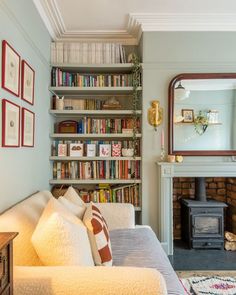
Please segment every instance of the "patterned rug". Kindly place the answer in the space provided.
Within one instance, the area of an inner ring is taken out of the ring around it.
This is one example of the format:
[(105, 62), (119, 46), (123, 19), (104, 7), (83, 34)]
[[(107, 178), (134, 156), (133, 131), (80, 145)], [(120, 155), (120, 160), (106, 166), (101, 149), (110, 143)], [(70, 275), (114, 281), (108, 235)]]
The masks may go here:
[(188, 295), (236, 295), (236, 278), (230, 277), (210, 276), (212, 277), (201, 276), (197, 276), (195, 277), (185, 278), (181, 278), (180, 280), (184, 287)]

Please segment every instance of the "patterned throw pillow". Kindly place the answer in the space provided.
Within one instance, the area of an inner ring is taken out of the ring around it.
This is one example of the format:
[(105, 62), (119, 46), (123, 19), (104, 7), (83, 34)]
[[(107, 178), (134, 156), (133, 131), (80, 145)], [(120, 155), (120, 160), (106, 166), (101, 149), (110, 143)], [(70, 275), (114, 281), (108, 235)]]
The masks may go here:
[(112, 254), (108, 226), (99, 209), (91, 202), (88, 207), (84, 215), (83, 221), (87, 228), (91, 245), (94, 261), (96, 265), (112, 266)]

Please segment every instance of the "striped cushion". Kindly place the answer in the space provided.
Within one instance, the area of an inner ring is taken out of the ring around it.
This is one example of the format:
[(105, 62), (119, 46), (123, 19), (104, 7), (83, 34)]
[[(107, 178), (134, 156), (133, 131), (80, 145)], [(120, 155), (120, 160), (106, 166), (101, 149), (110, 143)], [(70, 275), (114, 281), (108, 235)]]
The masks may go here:
[(101, 213), (99, 209), (91, 202), (88, 207), (86, 211), (84, 216), (83, 221), (86, 226), (88, 230), (90, 242), (92, 250), (94, 261), (96, 265), (112, 266), (112, 256), (110, 240), (108, 227), (106, 222)]

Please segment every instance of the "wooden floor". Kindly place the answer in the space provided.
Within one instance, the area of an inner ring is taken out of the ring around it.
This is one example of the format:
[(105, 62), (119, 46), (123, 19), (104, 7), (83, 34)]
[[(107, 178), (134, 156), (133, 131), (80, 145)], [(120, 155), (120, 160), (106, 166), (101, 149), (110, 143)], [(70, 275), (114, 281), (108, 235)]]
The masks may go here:
[(174, 255), (169, 257), (171, 263), (173, 267), (176, 271), (198, 271), (196, 270), (207, 271), (212, 270), (217, 271), (222, 270), (220, 271), (225, 271), (229, 270), (236, 271), (236, 252), (231, 251), (219, 250), (204, 250), (188, 249), (184, 243), (180, 241), (176, 241), (174, 248)]

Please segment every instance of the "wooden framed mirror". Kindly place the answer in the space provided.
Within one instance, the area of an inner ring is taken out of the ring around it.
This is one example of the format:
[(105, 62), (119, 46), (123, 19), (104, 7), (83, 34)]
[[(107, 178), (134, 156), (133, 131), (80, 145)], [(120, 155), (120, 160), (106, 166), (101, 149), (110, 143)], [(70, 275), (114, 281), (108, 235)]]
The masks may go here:
[(215, 156), (236, 155), (236, 73), (188, 73), (178, 75), (173, 78), (169, 85), (169, 147), (169, 154), (176, 154), (190, 156)]

